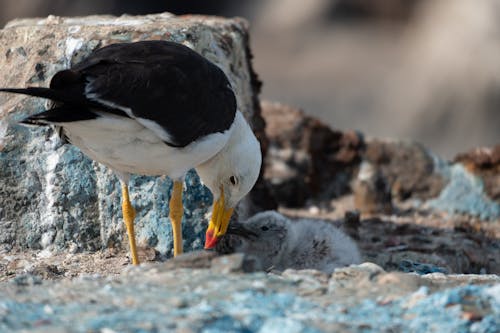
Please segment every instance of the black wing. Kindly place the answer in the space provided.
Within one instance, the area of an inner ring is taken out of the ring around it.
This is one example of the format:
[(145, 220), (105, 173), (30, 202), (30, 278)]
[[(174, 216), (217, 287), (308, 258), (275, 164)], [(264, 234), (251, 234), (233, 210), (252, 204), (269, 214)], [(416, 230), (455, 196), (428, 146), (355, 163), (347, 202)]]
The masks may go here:
[[(163, 130), (169, 139), (166, 143), (173, 146), (183, 147), (195, 140), (208, 134), (225, 131), (232, 125), (236, 110), (236, 100), (227, 78), (222, 70), (192, 50), (180, 44), (164, 41), (144, 41), (142, 42), (113, 44), (95, 51), (87, 58), (70, 69), (57, 73), (51, 81), (50, 88), (31, 88), (21, 91), (10, 91), (48, 98), (76, 108), (72, 112), (85, 109), (87, 118), (93, 115), (93, 109), (120, 115), (152, 121), (156, 126), (149, 122), (141, 122), (155, 132)], [(80, 118), (74, 115), (64, 117), (64, 113), (59, 109), (60, 122), (73, 121)]]
[(150, 120), (163, 128), (172, 140), (170, 144), (183, 147), (200, 137), (213, 133), (226, 131), (233, 122), (236, 110), (236, 100), (227, 78), (221, 69), (187, 47), (175, 43), (163, 41), (146, 41), (129, 44), (114, 44), (96, 51), (88, 58), (71, 69), (83, 74), (87, 82), (85, 94), (87, 98), (111, 107), (128, 108), (132, 117)]

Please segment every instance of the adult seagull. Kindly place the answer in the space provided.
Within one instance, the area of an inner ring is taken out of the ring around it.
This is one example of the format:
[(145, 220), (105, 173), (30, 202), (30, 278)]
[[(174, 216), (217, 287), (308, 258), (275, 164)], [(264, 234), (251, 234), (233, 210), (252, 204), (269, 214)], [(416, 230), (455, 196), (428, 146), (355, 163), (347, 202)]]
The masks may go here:
[(56, 73), (50, 83), (50, 87), (4, 88), (0, 91), (23, 94), (50, 99), (54, 102), (52, 107), (44, 112), (30, 116), (20, 122), (29, 125), (54, 125), (58, 127), (62, 136), (92, 159), (111, 168), (122, 182), (122, 211), (129, 239), (132, 263), (139, 264), (135, 241), (134, 227), (135, 211), (129, 199), (128, 183), (131, 174), (150, 175), (168, 175), (174, 182), (169, 205), (169, 215), (172, 225), (174, 241), (174, 257), (182, 252), (181, 220), (183, 215), (182, 196), (184, 176), (189, 169), (195, 168), (202, 181), (212, 192), (214, 199), (213, 213), (206, 233), (205, 248), (212, 248), (226, 231), (235, 205), (247, 194), (256, 182), (261, 164), (260, 146), (250, 127), (237, 107), (235, 95), (227, 78), (221, 69), (191, 49), (180, 44), (166, 41), (141, 41), (143, 42), (113, 44), (96, 50), (85, 59), (71, 68)]

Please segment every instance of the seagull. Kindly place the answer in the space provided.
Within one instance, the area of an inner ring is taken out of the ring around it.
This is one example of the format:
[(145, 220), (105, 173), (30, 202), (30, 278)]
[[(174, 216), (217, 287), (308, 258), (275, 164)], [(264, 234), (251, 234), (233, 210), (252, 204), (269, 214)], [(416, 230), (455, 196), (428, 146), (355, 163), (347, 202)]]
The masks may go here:
[(260, 146), (248, 123), (237, 107), (236, 98), (228, 79), (221, 69), (202, 56), (184, 45), (167, 41), (140, 41), (142, 42), (112, 44), (95, 50), (84, 60), (70, 68), (56, 73), (51, 80), (50, 87), (2, 88), (2, 92), (23, 94), (49, 99), (52, 105), (48, 110), (25, 118), (21, 124), (40, 126), (55, 125), (62, 137), (92, 159), (112, 169), (121, 182), (123, 216), (129, 240), (132, 264), (139, 264), (136, 246), (134, 228), (135, 211), (130, 201), (128, 185), (131, 174), (155, 176), (167, 175), (174, 181), (169, 206), (169, 215), (172, 226), (174, 242), (174, 257), (182, 253), (182, 231), (181, 222), (183, 215), (182, 195), (184, 178), (188, 170), (195, 168), (201, 180), (213, 194), (214, 201), (212, 215), (206, 232), (205, 249), (213, 248), (226, 231), (235, 206), (253, 187), (259, 175), (262, 160)]
[(242, 253), (254, 257), (263, 269), (282, 271), (289, 268), (296, 269), (315, 269), (331, 274), (335, 268), (361, 263), (361, 258), (359, 250), (355, 242), (349, 237), (331, 224), (322, 220), (310, 219), (299, 219), (293, 221), (275, 211), (265, 211), (257, 214), (243, 222), (238, 222), (230, 224), (226, 234), (216, 246), (217, 252), (221, 254)]

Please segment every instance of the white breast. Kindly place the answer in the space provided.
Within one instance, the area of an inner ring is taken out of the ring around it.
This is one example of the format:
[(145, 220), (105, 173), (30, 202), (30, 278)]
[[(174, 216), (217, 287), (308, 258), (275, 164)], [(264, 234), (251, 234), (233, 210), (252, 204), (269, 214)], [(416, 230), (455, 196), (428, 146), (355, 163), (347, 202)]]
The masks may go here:
[(145, 175), (167, 175), (173, 178), (180, 178), (190, 169), (206, 161), (224, 147), (228, 139), (231, 128), (223, 133), (210, 134), (194, 142), (183, 148), (176, 148), (168, 146), (158, 135), (135, 120), (113, 115), (106, 116), (91, 120), (79, 121), (61, 124), (71, 143), (81, 149), (81, 151), (92, 159), (122, 173), (127, 173)]

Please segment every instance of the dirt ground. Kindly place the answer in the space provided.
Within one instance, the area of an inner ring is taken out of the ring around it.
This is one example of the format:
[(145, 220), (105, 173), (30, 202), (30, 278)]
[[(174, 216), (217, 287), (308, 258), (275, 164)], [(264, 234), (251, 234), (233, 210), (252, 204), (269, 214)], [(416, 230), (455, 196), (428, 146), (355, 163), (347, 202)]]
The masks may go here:
[[(313, 219), (324, 219), (330, 221), (341, 228), (357, 241), (365, 261), (374, 262), (388, 271), (414, 271), (422, 274), (434, 272), (455, 273), (500, 274), (500, 221), (481, 221), (469, 218), (414, 211), (400, 207), (397, 215), (384, 215), (362, 216), (359, 220), (355, 218), (344, 219), (345, 214), (353, 209), (353, 196), (346, 196), (332, 202), (330, 207), (321, 209), (312, 205), (307, 209), (279, 209), (283, 213), (292, 217), (305, 217)], [(0, 255), (0, 282), (11, 280), (23, 274), (30, 273), (49, 280), (71, 279), (83, 275), (99, 275), (106, 276), (119, 274), (128, 268), (130, 262), (127, 250), (115, 249), (105, 249), (94, 253), (70, 253), (66, 251), (13, 251)], [(139, 253), (142, 262), (165, 261), (152, 248), (140, 248)]]

